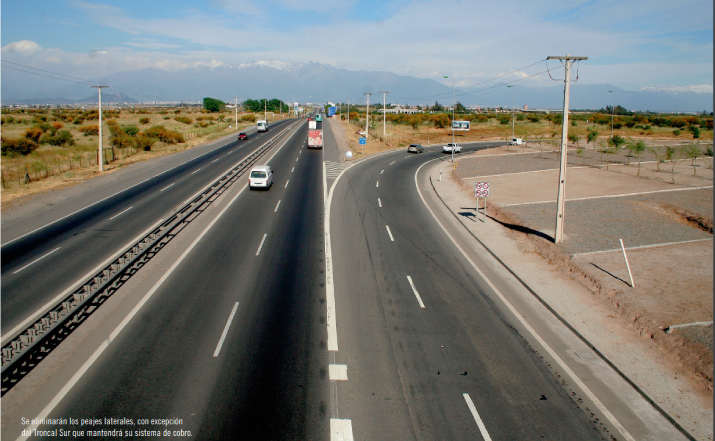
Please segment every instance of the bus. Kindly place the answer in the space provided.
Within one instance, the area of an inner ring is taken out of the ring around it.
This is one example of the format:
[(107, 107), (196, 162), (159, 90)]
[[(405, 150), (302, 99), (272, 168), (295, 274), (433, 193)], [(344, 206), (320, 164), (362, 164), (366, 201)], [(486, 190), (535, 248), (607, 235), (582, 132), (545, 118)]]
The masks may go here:
[(315, 121), (322, 122), (322, 117), (320, 113), (317, 113), (315, 119)]

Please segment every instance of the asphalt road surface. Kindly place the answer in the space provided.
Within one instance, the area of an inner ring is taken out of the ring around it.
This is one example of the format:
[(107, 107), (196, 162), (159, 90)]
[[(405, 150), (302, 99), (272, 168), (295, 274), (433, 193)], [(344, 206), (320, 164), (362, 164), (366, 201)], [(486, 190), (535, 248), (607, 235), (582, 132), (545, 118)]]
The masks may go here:
[[(272, 126), (270, 132), (253, 134), (247, 141), (237, 141), (233, 135), (229, 141), (199, 157), (179, 164), (163, 172), (148, 170), (141, 183), (113, 182), (108, 197), (102, 199), (100, 191), (93, 199), (98, 202), (88, 207), (90, 201), (72, 201), (78, 205), (73, 212), (66, 213), (59, 207), (53, 211), (50, 205), (48, 212), (38, 215), (46, 226), (33, 231), (22, 230), (22, 224), (28, 221), (20, 218), (15, 224), (3, 225), (3, 245), (1, 251), (1, 290), (2, 336), (71, 285), (160, 219), (253, 151), (287, 124), (282, 121)], [(125, 179), (136, 181), (137, 176), (129, 175)]]

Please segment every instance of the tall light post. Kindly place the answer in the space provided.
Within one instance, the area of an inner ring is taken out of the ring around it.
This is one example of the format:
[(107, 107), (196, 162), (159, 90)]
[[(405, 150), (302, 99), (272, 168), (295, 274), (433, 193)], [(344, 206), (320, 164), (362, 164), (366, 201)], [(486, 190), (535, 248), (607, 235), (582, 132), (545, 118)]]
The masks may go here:
[(613, 138), (614, 134), (614, 124), (615, 106), (615, 92), (609, 90), (609, 93), (611, 93), (613, 97), (612, 112), (612, 134), (611, 138)]
[(507, 88), (512, 88), (514, 89), (513, 94), (513, 106), (512, 119), (513, 125), (512, 123), (513, 128), (512, 133), (512, 138), (516, 137), (515, 136), (515, 87), (517, 86), (511, 85), (507, 85)]
[(237, 131), (238, 129), (238, 108), (237, 103), (238, 97), (233, 97), (235, 101), (235, 125)]
[[(453, 151), (455, 142), (454, 123), (455, 119), (456, 99), (455, 79), (455, 77), (443, 76), (445, 78), (449, 78), (453, 79), (453, 118), (451, 126), (452, 126), (452, 146), (453, 144), (452, 151)], [(452, 152), (452, 162), (454, 153)]]
[(99, 144), (98, 159), (99, 171), (103, 173), (103, 161), (104, 163), (103, 154), (103, 143), (102, 120), (101, 90), (110, 86), (105, 86), (99, 85), (97, 86), (90, 86), (93, 88), (97, 88), (99, 93), (98, 97), (99, 119)]
[(367, 96), (366, 115), (366, 125), (365, 136), (367, 142), (369, 123), (369, 98), (371, 94), (372, 93), (365, 93), (363, 94)]
[(387, 137), (386, 136), (386, 93), (389, 93), (389, 91), (383, 91), (381, 92), (377, 92), (383, 94), (383, 138)]
[(266, 122), (266, 127), (267, 125), (267, 99), (264, 99), (264, 119)]

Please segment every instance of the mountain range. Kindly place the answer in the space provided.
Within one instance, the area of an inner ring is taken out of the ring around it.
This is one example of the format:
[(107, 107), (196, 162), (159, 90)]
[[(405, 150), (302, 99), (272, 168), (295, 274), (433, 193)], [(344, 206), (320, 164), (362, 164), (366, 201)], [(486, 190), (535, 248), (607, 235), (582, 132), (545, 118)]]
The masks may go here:
[[(91, 79), (95, 84), (110, 84), (103, 94), (103, 102), (151, 103), (156, 102), (199, 102), (205, 97), (214, 97), (231, 103), (236, 95), (241, 100), (249, 99), (276, 98), (299, 103), (347, 102), (365, 104), (365, 93), (372, 93), (371, 103), (382, 103), (381, 91), (389, 91), (387, 102), (400, 105), (432, 104), (436, 101), (449, 106), (452, 101), (452, 88), (437, 81), (377, 71), (352, 71), (316, 62), (292, 63), (270, 60), (234, 65), (224, 65), (216, 67), (199, 66), (177, 71), (169, 71), (153, 68), (122, 72)], [(574, 82), (571, 88), (570, 109), (601, 109), (614, 102), (630, 110), (673, 112), (713, 111), (713, 88), (646, 88), (636, 91), (622, 89), (612, 85), (590, 85)], [(63, 82), (9, 70), (2, 74), (2, 104), (75, 104), (85, 102), (96, 102), (96, 93), (87, 98), (88, 86)], [(557, 82), (553, 87), (528, 87), (519, 85), (514, 89), (507, 89), (505, 83), (492, 83), (465, 89), (457, 88), (457, 101), (467, 106), (473, 105), (511, 108), (514, 104), (518, 107), (557, 109), (563, 107), (563, 82)]]

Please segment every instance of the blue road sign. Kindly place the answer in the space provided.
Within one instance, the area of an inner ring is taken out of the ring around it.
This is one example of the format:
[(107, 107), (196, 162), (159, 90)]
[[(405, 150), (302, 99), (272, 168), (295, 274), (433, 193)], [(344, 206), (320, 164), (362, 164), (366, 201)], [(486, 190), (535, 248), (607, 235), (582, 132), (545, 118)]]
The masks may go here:
[(365, 145), (366, 143), (366, 138), (364, 137), (360, 137), (359, 140), (359, 144), (361, 145)]

